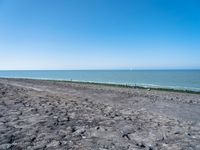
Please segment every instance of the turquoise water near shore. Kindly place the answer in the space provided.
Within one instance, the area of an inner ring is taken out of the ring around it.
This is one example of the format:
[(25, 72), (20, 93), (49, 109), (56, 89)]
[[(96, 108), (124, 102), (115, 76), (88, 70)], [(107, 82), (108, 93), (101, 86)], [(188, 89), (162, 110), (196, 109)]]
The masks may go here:
[(94, 82), (101, 83), (108, 83), (121, 84), (134, 85), (148, 87), (162, 88), (179, 89), (189, 90), (196, 91), (200, 91), (200, 70), (47, 70), (33, 71), (29, 70), (31, 71), (0, 71), (0, 77), (13, 78), (20, 78), (43, 79), (60, 80), (77, 81)]

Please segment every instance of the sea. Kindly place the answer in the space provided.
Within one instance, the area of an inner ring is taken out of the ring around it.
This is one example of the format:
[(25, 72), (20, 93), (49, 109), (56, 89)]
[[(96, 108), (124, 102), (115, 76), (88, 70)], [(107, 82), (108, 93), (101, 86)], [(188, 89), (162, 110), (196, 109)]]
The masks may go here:
[(159, 88), (174, 89), (183, 90), (200, 91), (200, 70), (25, 70), (19, 71), (0, 71), (0, 77), (7, 78), (20, 78), (39, 79), (62, 80), (70, 81), (93, 82), (98, 83), (117, 84), (124, 85), (148, 87)]

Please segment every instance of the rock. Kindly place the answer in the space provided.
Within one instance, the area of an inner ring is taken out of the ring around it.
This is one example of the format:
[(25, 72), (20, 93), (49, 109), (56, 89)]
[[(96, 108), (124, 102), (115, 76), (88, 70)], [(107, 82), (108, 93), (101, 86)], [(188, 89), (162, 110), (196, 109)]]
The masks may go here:
[(47, 148), (56, 147), (57, 147), (62, 144), (61, 143), (61, 142), (54, 140), (53, 141), (48, 144), (47, 143)]
[(15, 137), (16, 136), (13, 135), (9, 136), (9, 143), (12, 144), (14, 142), (15, 138)]
[(176, 135), (183, 133), (182, 132), (182, 130), (180, 128), (176, 127), (174, 133)]
[(84, 127), (83, 127), (76, 129), (76, 131), (74, 133), (74, 135), (81, 135), (85, 133), (86, 131)]
[(37, 135), (34, 135), (30, 137), (29, 140), (31, 143), (35, 141), (37, 137), (35, 136)]
[(74, 113), (68, 114), (70, 119), (75, 119), (76, 115), (76, 113), (72, 112)]
[(72, 128), (67, 128), (66, 130), (62, 130), (64, 129), (59, 130), (58, 134), (64, 138), (64, 137), (68, 135), (72, 132), (71, 129)]
[(195, 147), (196, 150), (199, 150), (200, 148), (200, 144), (197, 144)]
[(1, 145), (0, 146), (0, 150), (6, 150), (11, 148), (12, 146), (12, 144), (3, 144)]
[(29, 146), (28, 149), (29, 150), (29, 149), (32, 150), (32, 149), (37, 150), (42, 150), (47, 148), (47, 145), (41, 144), (39, 145)]
[(128, 134), (123, 134), (122, 137), (124, 138), (128, 138), (126, 139), (130, 140), (130, 138)]
[(173, 134), (180, 134), (182, 132), (179, 131), (177, 131)]
[(122, 134), (123, 135), (131, 134), (131, 133), (135, 132), (132, 126), (128, 125), (122, 125), (120, 131)]

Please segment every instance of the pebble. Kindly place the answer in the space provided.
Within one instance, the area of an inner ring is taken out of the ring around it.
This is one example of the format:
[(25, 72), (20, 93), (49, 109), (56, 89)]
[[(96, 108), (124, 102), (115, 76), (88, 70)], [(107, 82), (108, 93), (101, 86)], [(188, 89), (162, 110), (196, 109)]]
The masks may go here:
[(55, 140), (51, 142), (52, 143), (47, 144), (47, 148), (55, 147), (59, 147), (57, 146), (61, 145), (61, 142)]

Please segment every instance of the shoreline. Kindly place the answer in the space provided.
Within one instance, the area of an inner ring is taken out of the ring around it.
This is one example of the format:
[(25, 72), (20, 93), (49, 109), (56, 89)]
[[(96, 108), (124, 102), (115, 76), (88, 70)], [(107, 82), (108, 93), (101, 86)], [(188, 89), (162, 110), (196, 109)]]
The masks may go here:
[(17, 79), (21, 80), (19, 79), (30, 80), (39, 80), (50, 81), (63, 82), (70, 83), (85, 84), (98, 85), (109, 86), (116, 87), (131, 88), (138, 89), (155, 90), (159, 91), (174, 92), (184, 93), (195, 94), (200, 94), (200, 91), (192, 90), (186, 88), (186, 89), (173, 88), (167, 87), (155, 87), (147, 85), (140, 85), (134, 84), (136, 85), (125, 84), (115, 83), (101, 82), (87, 81), (71, 80), (56, 79), (40, 78), (33, 78), (23, 77), (17, 78), (19, 77), (14, 78), (2, 77), (0, 77), (0, 79)]
[[(124, 84), (112, 83), (107, 83), (101, 82), (103, 83), (97, 82), (90, 81), (92, 82), (84, 81), (77, 81), (73, 80), (75, 81), (71, 80), (73, 81), (65, 80), (57, 80), (55, 81), (66, 82), (72, 83), (85, 84), (101, 85), (108, 86), (118, 87), (131, 88), (140, 89), (155, 90), (161, 91), (176, 92), (187, 93), (196, 94), (200, 94), (200, 91), (190, 90), (185, 89), (184, 91), (184, 89), (168, 88), (162, 87), (164, 88), (160, 87), (154, 87), (150, 86), (146, 85), (148, 86), (137, 85), (133, 86), (135, 85)], [(53, 80), (48, 80), (51, 81)]]

